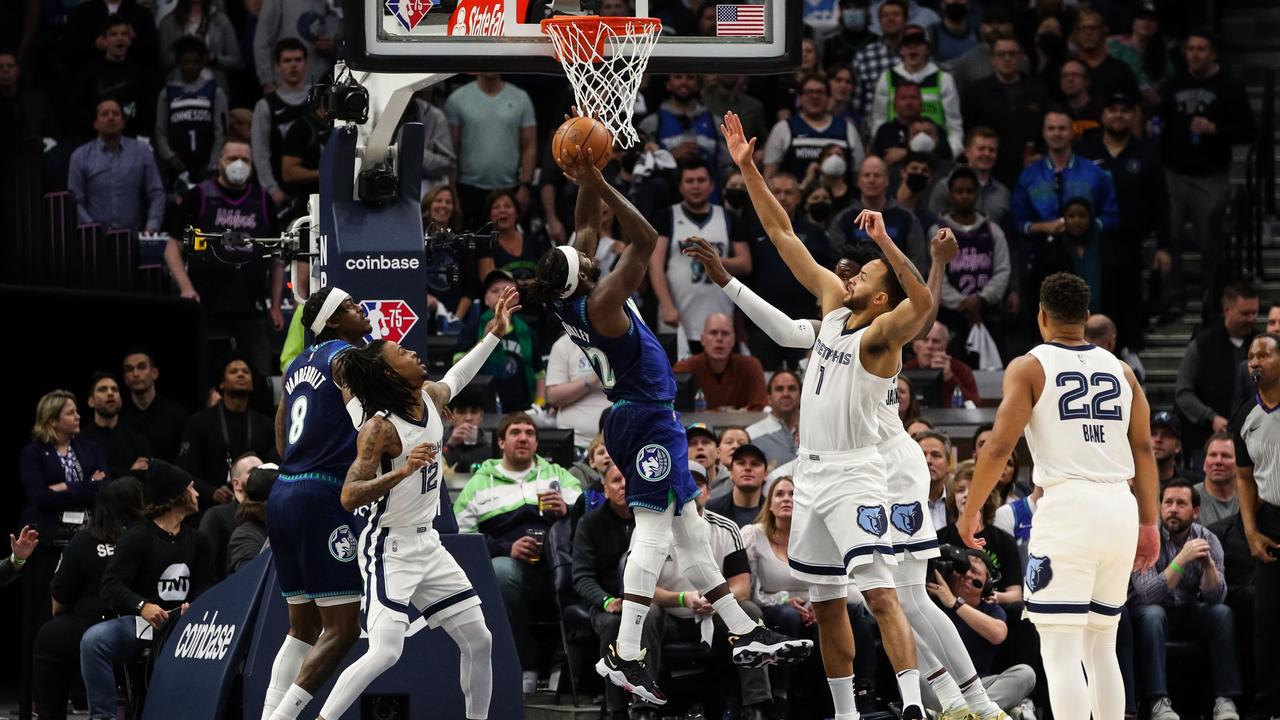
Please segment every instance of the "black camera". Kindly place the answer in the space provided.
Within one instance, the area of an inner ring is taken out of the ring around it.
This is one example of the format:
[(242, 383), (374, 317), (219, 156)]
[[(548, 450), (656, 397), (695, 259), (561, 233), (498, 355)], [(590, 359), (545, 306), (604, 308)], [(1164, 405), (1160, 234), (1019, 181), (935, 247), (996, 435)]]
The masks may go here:
[(932, 581), (936, 573), (941, 574), (944, 580), (949, 579), (953, 574), (965, 574), (970, 569), (970, 551), (966, 548), (944, 543), (939, 545), (940, 556), (928, 560), (928, 580)]
[(350, 70), (346, 69), (329, 85), (317, 83), (311, 87), (308, 94), (308, 101), (311, 107), (325, 110), (329, 119), (352, 122), (362, 124), (368, 120), (370, 101), (368, 90), (358, 83), (352, 76)]
[(399, 179), (389, 163), (383, 163), (369, 169), (360, 171), (357, 176), (357, 195), (361, 201), (380, 206), (395, 202), (399, 196)]
[[(430, 231), (423, 237), (428, 268), (435, 266), (440, 269), (434, 271), (445, 275), (452, 284), (457, 285), (461, 280), (460, 269), (456, 260), (460, 252), (471, 252), (479, 245), (487, 250), (497, 241), (497, 231), (492, 229), (492, 224), (488, 223), (476, 231), (470, 232), (456, 233), (447, 228)], [(437, 254), (448, 256), (445, 261), (438, 263), (432, 257)]]

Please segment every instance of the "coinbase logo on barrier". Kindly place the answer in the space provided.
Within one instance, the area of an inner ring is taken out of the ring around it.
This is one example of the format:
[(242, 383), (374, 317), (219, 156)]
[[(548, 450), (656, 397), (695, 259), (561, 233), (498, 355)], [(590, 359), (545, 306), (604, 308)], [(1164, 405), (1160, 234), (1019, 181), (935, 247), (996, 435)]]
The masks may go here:
[(211, 618), (207, 610), (199, 622), (188, 625), (181, 633), (173, 654), (174, 658), (181, 658), (201, 660), (223, 660), (238, 628), (235, 624), (219, 624), (217, 620), (219, 612), (214, 610)]

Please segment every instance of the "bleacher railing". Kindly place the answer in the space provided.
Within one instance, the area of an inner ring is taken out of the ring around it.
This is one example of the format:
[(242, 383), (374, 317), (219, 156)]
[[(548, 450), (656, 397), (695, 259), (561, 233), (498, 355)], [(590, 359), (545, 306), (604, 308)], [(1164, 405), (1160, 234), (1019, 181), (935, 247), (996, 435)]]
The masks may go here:
[(1267, 273), (1262, 253), (1268, 219), (1276, 219), (1275, 134), (1275, 71), (1271, 68), (1250, 68), (1250, 74), (1255, 73), (1262, 78), (1263, 97), (1257, 136), (1246, 153), (1244, 185), (1235, 189), (1231, 200), (1229, 229), (1230, 233), (1225, 250), (1230, 276), (1234, 278), (1250, 276), (1258, 280), (1265, 280)]

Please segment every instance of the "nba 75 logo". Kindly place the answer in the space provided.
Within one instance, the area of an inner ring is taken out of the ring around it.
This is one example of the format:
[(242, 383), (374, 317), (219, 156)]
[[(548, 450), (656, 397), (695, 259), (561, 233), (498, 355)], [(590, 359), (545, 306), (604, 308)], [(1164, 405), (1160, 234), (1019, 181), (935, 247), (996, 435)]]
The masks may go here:
[(386, 0), (385, 6), (406, 31), (412, 31), (426, 16), (435, 3), (428, 0)]
[(372, 330), (367, 340), (385, 340), (401, 343), (418, 320), (416, 314), (404, 300), (363, 300), (361, 304), (370, 322)]

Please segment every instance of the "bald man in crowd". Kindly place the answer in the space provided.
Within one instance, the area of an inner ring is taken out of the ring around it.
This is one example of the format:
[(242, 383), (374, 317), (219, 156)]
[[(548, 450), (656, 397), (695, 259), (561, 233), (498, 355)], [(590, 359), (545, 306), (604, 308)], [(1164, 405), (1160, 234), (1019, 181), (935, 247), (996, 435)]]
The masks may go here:
[(672, 369), (677, 373), (686, 372), (693, 374), (695, 385), (704, 393), (708, 409), (738, 409), (761, 410), (767, 402), (767, 395), (763, 367), (757, 358), (734, 353), (737, 341), (732, 319), (724, 313), (712, 313), (704, 322), (701, 338), (702, 351), (675, 364)]
[(1084, 334), (1087, 341), (1112, 353), (1130, 366), (1140, 384), (1145, 384), (1145, 369), (1136, 353), (1127, 348), (1116, 348), (1117, 328), (1114, 322), (1106, 315), (1099, 313), (1090, 316), (1086, 322)]

